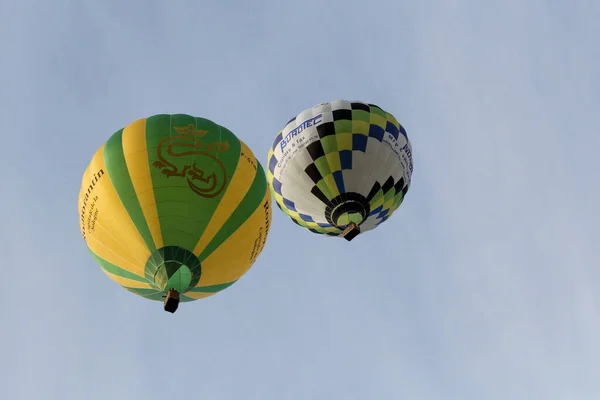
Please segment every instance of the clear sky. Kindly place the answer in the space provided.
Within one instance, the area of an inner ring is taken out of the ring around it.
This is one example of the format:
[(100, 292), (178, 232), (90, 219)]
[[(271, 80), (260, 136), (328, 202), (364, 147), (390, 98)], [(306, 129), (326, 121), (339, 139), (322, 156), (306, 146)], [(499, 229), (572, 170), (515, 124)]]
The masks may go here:
[[(18, 400), (253, 399), (583, 400), (600, 398), (600, 329), (599, 183), (600, 2), (589, 0), (324, 1), (129, 0), (77, 1), (0, 1), (1, 226), (0, 375), (2, 398)], [(111, 134), (133, 120), (159, 113), (186, 113), (210, 118), (234, 131), (265, 163), (268, 149), (279, 129), (300, 110), (334, 99), (362, 100), (380, 105), (404, 123), (412, 142), (415, 167), (411, 188), (403, 205), (387, 223), (349, 243), (304, 232), (275, 208), (269, 241), (254, 267), (234, 286), (206, 300), (185, 304), (173, 315), (163, 312), (161, 304), (135, 296), (109, 280), (91, 258), (79, 232), (77, 198), (83, 172), (95, 151)]]

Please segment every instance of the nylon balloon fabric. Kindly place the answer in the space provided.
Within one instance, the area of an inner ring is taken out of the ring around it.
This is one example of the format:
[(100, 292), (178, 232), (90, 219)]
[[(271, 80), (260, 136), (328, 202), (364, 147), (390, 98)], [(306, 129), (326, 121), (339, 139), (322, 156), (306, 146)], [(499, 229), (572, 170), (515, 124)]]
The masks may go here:
[(162, 300), (167, 290), (174, 289), (181, 294), (181, 302), (191, 301), (210, 296), (232, 285), (252, 266), (264, 247), (271, 222), (271, 199), (264, 170), (250, 149), (229, 130), (207, 119), (181, 114), (161, 114), (138, 120), (113, 134), (96, 152), (84, 173), (79, 197), (80, 229), (92, 256), (111, 279), (131, 292), (152, 300)]
[(351, 223), (360, 229), (361, 233), (372, 230), (387, 220), (402, 203), (409, 189), (413, 170), (412, 147), (405, 130), (393, 115), (374, 105), (356, 101), (337, 100), (320, 104), (305, 110), (289, 121), (276, 137), (268, 155), (267, 180), (278, 207), (296, 223), (314, 233), (332, 236), (342, 236)]

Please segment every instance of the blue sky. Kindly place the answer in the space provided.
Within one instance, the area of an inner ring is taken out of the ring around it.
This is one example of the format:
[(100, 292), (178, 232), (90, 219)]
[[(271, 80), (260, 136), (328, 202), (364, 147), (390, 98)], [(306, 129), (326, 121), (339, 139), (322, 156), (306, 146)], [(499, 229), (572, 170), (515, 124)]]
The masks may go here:
[[(0, 313), (0, 380), (5, 399), (61, 400), (198, 398), (207, 399), (336, 399), (583, 400), (600, 398), (600, 316), (598, 230), (600, 128), (598, 122), (600, 54), (600, 3), (592, 1), (353, 1), (253, 2), (231, 1), (21, 1), (0, 2), (0, 110), (3, 144), (0, 206), (2, 265)], [(371, 101), (397, 115), (412, 140), (415, 167), (412, 186), (401, 209), (384, 225), (350, 243), (323, 238), (300, 229), (275, 209), (270, 237), (256, 264), (238, 283), (216, 296), (181, 307), (175, 316), (162, 311), (161, 304), (140, 299), (108, 280), (88, 254), (78, 226), (77, 197), (82, 174), (96, 149), (115, 131), (131, 121), (158, 113), (186, 113), (210, 118), (232, 130), (250, 146), (264, 164), (269, 146), (280, 127), (304, 108), (338, 98)]]

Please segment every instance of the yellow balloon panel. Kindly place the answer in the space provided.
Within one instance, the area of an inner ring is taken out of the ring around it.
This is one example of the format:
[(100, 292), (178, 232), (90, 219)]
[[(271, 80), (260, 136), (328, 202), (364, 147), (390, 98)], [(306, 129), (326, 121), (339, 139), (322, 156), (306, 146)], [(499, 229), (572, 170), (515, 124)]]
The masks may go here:
[(108, 175), (103, 156), (104, 145), (95, 154), (85, 174), (84, 185), (79, 197), (80, 213), (80, 230), (91, 251), (104, 260), (120, 267), (141, 277), (144, 277), (144, 265), (149, 256), (150, 252), (128, 214), (115, 190)]

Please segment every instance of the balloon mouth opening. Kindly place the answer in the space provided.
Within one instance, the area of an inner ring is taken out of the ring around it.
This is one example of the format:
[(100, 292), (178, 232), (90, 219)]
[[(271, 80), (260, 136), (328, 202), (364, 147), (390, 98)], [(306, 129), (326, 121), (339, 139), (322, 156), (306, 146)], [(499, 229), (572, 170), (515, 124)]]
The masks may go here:
[(366, 216), (364, 207), (360, 203), (353, 201), (349, 201), (339, 205), (333, 209), (332, 214), (332, 218), (336, 226), (340, 228), (344, 228), (352, 223), (359, 225), (363, 222)]
[(344, 193), (334, 199), (326, 209), (326, 218), (330, 224), (342, 230), (351, 225), (358, 227), (367, 219), (370, 211), (370, 206), (365, 197), (357, 193)]
[(184, 294), (198, 284), (201, 276), (201, 264), (199, 259), (190, 251), (178, 246), (166, 246), (154, 251), (149, 257), (145, 266), (145, 277), (149, 284), (156, 290), (168, 295), (175, 292), (180, 294)]

